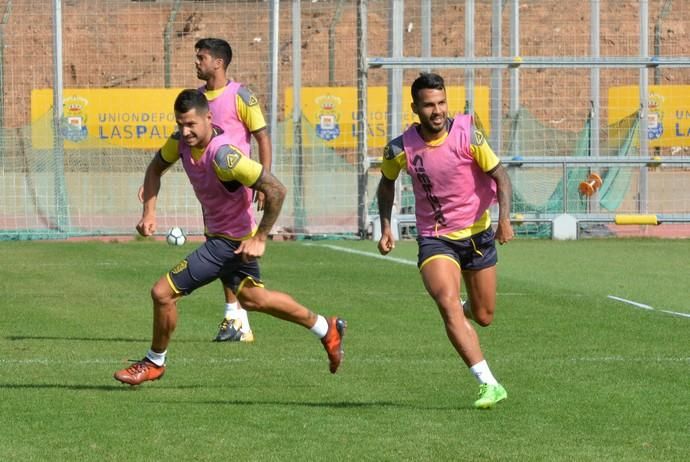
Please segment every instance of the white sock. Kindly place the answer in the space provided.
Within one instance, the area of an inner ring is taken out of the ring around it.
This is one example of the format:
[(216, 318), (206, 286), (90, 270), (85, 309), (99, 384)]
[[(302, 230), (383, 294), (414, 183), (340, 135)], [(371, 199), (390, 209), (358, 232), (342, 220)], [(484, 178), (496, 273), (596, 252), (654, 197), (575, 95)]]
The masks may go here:
[(165, 363), (166, 356), (167, 352), (167, 350), (161, 353), (158, 353), (150, 349), (149, 350), (146, 355), (146, 358), (153, 363), (158, 366), (163, 366)]
[(494, 385), (498, 384), (497, 380), (494, 377), (490, 370), (486, 360), (482, 360), (482, 361), (472, 366), (470, 370), (480, 384), (489, 384)]
[(317, 337), (322, 338), (327, 334), (329, 326), (328, 325), (328, 321), (322, 315), (318, 315), (316, 322), (310, 329)]
[(240, 321), (241, 319), (241, 324), (240, 331), (243, 333), (247, 333), (251, 331), (251, 329), (248, 318), (248, 312), (238, 304), (238, 308), (237, 311)]
[(233, 319), (237, 319), (238, 317), (238, 302), (233, 302), (235, 303), (226, 303), (225, 308), (224, 317), (228, 320)]

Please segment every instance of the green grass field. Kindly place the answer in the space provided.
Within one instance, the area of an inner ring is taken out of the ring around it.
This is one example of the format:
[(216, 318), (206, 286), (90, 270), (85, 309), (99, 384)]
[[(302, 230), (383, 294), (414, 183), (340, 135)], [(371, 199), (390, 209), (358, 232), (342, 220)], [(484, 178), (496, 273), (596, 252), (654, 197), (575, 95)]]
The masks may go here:
[[(118, 384), (111, 376), (130, 359), (140, 359), (148, 348), (151, 329), (150, 285), (195, 245), (174, 248), (160, 242), (0, 242), (0, 461), (147, 461), (152, 460), (353, 461), (688, 461), (690, 454), (690, 304), (688, 297), (690, 242), (683, 240), (620, 240), (559, 241), (518, 240), (500, 248), (498, 308), (493, 326), (478, 329), (483, 349), (495, 375), (507, 387), (509, 399), (490, 412), (472, 409), (478, 386), (447, 341), (439, 314), (424, 291), (414, 264), (416, 243), (401, 241), (389, 259), (374, 258), (374, 242), (325, 241), (271, 242), (261, 265), (268, 288), (285, 291), (316, 311), (347, 318), (346, 359), (337, 375), (329, 374), (326, 355), (317, 339), (303, 328), (260, 314), (251, 314), (255, 344), (212, 344), (222, 312), (222, 291), (217, 282), (181, 301), (179, 324), (169, 350), (167, 374), (162, 380), (133, 388)], [(652, 307), (646, 310), (611, 296)]]

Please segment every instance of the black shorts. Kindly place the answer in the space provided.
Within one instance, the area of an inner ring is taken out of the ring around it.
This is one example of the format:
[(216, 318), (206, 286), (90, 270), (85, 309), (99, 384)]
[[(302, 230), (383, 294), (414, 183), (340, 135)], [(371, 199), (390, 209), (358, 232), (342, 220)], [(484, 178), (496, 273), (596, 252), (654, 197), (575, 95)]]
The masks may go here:
[(490, 227), (485, 230), (466, 239), (456, 240), (440, 237), (418, 237), (418, 267), (421, 271), (422, 266), (432, 258), (445, 257), (450, 258), (456, 262), (462, 270), (478, 270), (496, 265), (498, 260), (495, 244), (495, 235), (493, 229)]
[(209, 237), (204, 244), (199, 247), (169, 271), (167, 276), (173, 290), (178, 294), (186, 295), (216, 279), (220, 279), (226, 287), (237, 293), (244, 281), (248, 278), (252, 280), (254, 284), (262, 286), (258, 262), (254, 260), (248, 263), (243, 262), (241, 256), (234, 253), (241, 242), (217, 237)]

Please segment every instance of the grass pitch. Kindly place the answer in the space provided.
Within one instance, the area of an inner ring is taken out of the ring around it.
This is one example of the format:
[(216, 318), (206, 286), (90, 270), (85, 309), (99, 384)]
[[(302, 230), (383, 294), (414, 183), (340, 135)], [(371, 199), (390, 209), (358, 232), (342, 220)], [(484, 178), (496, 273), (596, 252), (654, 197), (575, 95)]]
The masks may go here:
[(180, 302), (180, 321), (170, 347), (168, 369), (163, 379), (132, 388), (115, 382), (113, 372), (145, 354), (151, 335), (150, 287), (156, 279), (194, 247), (192, 242), (178, 249), (159, 242), (0, 242), (0, 423), (0, 460), (17, 461), (197, 460), (316, 461), (482, 460), (487, 461), (685, 461), (690, 453), (690, 303), (687, 296), (690, 242), (679, 240), (594, 240), (567, 242), (517, 240), (499, 249), (499, 295), (495, 323), (478, 330), (483, 349), (495, 375), (507, 387), (509, 399), (490, 412), (472, 409), (478, 386), (446, 339), (440, 316), (425, 292), (415, 266), (416, 243), (400, 241), (390, 259), (375, 258), (375, 243), (338, 241), (271, 242), (261, 266), (267, 287), (288, 292), (302, 303), (324, 314), (339, 314), (348, 320), (345, 361), (337, 375), (330, 375), (322, 345), (305, 329), (259, 314), (249, 314), (257, 340), (253, 345), (211, 343), (222, 314), (223, 300), (220, 284), (213, 283)]

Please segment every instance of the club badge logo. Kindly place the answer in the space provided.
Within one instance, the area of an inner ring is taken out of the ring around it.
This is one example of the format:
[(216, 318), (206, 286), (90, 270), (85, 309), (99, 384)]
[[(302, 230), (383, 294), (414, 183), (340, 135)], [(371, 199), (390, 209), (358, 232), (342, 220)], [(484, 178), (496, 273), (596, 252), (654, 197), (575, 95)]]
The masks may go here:
[(648, 100), (648, 140), (660, 139), (664, 132), (663, 125), (663, 115), (662, 106), (664, 98), (661, 94), (650, 93)]
[(337, 108), (342, 102), (341, 98), (331, 95), (321, 95), (314, 100), (320, 108), (318, 115), (319, 122), (316, 127), (316, 133), (318, 137), (326, 141), (330, 141), (337, 138), (340, 134), (340, 127), (338, 123), (339, 117), (337, 110)]
[(86, 125), (87, 118), (85, 109), (88, 104), (88, 100), (82, 97), (76, 96), (67, 97), (63, 102), (63, 112), (61, 132), (63, 137), (70, 141), (79, 142), (87, 138), (88, 132)]

